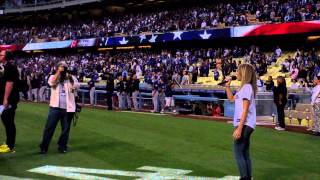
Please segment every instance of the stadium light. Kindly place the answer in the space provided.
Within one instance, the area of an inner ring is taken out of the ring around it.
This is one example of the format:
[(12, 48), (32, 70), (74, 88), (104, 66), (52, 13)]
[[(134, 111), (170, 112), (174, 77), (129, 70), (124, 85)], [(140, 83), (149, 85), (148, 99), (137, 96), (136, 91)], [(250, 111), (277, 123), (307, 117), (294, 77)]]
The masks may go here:
[(116, 47), (117, 50), (121, 50), (134, 49), (134, 46), (129, 46), (125, 47)]
[(104, 51), (113, 50), (113, 48), (98, 48), (98, 51)]
[(145, 46), (138, 46), (139, 49), (148, 49), (152, 47), (149, 45)]

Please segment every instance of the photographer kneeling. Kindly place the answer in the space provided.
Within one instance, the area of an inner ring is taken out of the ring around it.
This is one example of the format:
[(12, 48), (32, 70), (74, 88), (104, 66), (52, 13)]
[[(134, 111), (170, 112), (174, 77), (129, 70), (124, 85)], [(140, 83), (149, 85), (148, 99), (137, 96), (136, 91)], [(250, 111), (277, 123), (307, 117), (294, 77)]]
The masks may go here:
[(42, 142), (40, 145), (40, 153), (45, 154), (48, 150), (48, 148), (58, 122), (60, 119), (61, 127), (62, 131), (58, 143), (58, 151), (61, 153), (67, 153), (67, 142), (68, 142), (71, 123), (76, 110), (76, 103), (75, 101), (76, 91), (80, 86), (76, 78), (67, 72), (67, 64), (63, 62), (59, 62), (56, 68), (56, 73), (49, 77), (48, 83), (51, 88), (50, 105), (47, 122), (44, 130)]

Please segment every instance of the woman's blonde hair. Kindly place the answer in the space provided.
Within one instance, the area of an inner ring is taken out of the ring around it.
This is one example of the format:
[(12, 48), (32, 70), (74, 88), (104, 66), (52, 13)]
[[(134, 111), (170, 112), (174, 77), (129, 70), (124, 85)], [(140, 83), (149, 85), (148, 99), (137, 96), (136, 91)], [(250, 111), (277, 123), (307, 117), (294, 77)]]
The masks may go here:
[(240, 84), (240, 89), (246, 84), (251, 84), (253, 89), (254, 95), (255, 97), (257, 93), (257, 78), (256, 71), (253, 65), (249, 64), (245, 63), (247, 64), (240, 64), (238, 68), (238, 72), (240, 77), (241, 85)]

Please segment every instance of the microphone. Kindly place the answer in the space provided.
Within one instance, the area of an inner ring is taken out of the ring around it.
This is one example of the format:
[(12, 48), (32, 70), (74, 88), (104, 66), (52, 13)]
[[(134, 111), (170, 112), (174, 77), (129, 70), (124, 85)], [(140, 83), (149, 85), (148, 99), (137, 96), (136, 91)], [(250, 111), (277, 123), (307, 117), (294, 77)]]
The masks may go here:
[[(230, 81), (224, 80), (222, 82), (218, 83), (219, 86), (223, 86)], [(238, 78), (235, 76), (231, 76), (231, 80), (230, 78), (231, 82), (232, 80), (236, 80)]]

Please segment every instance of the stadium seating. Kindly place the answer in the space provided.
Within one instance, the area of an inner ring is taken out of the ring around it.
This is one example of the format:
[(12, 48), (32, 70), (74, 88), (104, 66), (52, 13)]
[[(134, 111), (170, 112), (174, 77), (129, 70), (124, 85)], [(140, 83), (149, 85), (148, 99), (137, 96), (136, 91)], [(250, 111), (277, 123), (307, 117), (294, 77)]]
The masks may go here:
[(285, 115), (289, 121), (290, 124), (296, 124), (292, 122), (298, 122), (299, 125), (304, 126), (310, 127), (311, 126), (314, 119), (312, 111), (312, 105), (310, 104), (303, 104), (299, 103), (295, 106), (297, 107), (293, 110), (290, 109), (286, 110), (285, 111)]

